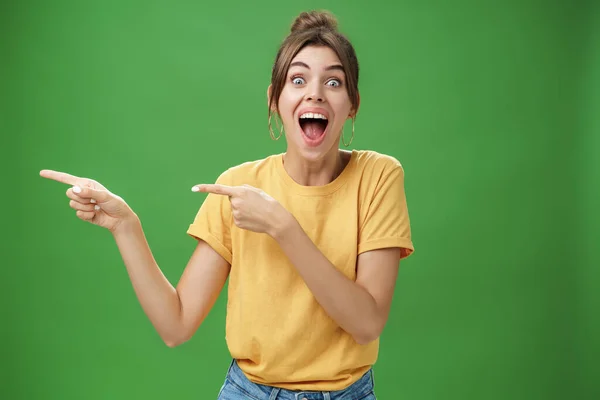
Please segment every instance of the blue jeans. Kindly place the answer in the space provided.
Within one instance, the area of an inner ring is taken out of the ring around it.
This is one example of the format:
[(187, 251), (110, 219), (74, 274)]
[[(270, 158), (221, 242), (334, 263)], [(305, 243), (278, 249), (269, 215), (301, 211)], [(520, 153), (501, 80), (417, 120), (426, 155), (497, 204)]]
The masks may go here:
[(235, 361), (234, 359), (230, 366), (224, 383), (220, 390), (217, 400), (376, 400), (374, 389), (373, 371), (371, 369), (366, 373), (356, 382), (345, 389), (337, 391), (326, 392), (304, 391), (293, 391), (254, 383), (247, 379)]

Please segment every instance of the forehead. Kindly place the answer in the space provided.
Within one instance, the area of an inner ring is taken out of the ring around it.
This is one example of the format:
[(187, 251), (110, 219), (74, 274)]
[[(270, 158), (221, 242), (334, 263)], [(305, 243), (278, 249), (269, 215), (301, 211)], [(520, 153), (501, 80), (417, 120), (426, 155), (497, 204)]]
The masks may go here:
[(292, 60), (292, 62), (301, 61), (310, 67), (308, 68), (322, 69), (332, 65), (340, 65), (341, 63), (336, 53), (330, 48), (326, 46), (307, 46), (300, 51)]

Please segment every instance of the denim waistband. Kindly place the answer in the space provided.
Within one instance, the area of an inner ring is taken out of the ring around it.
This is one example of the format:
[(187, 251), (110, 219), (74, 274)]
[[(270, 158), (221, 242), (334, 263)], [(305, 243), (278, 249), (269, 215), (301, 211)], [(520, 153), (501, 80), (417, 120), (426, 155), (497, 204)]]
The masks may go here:
[(350, 400), (363, 397), (374, 391), (374, 381), (372, 368), (370, 369), (357, 381), (344, 390), (326, 392), (322, 391), (295, 391), (254, 383), (249, 380), (242, 371), (234, 359), (229, 368), (227, 375), (227, 379), (232, 383), (256, 399), (275, 400)]

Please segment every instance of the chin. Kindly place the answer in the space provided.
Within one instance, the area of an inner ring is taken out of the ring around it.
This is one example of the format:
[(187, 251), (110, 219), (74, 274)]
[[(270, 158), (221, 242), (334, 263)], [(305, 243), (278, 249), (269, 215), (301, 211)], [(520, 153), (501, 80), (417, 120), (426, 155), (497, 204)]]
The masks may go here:
[[(302, 137), (299, 137), (296, 142), (297, 150), (301, 157), (306, 160), (312, 162), (317, 162), (322, 160), (328, 156), (332, 152), (337, 152), (338, 148), (332, 143), (328, 140), (323, 141), (319, 146), (310, 146), (306, 144)], [(301, 132), (300, 135), (304, 135)]]

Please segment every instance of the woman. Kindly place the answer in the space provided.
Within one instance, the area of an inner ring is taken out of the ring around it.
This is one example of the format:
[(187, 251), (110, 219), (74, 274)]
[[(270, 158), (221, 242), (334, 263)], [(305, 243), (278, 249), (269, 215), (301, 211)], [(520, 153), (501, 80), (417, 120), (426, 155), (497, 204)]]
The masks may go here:
[[(371, 366), (376, 362), (380, 336), (388, 317), (400, 260), (413, 253), (402, 166), (395, 158), (370, 151), (340, 150), (344, 123), (352, 118), (351, 142), (354, 135), (354, 121), (359, 107), (358, 78), (359, 65), (352, 45), (338, 30), (333, 15), (323, 12), (300, 13), (277, 55), (268, 89), (269, 129), (273, 140), (285, 135), (287, 152), (229, 168), (212, 184), (199, 184), (191, 190), (209, 193), (187, 232), (199, 242), (176, 288), (170, 285), (154, 259), (137, 216), (123, 200), (95, 181), (45, 169), (41, 175), (73, 186), (66, 192), (78, 217), (112, 231), (141, 305), (167, 346), (176, 346), (190, 339), (208, 313), (229, 277), (226, 338), (233, 359), (218, 399), (375, 399)], [(272, 128), (276, 117), (283, 121), (276, 136)]]

